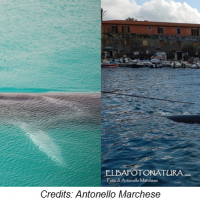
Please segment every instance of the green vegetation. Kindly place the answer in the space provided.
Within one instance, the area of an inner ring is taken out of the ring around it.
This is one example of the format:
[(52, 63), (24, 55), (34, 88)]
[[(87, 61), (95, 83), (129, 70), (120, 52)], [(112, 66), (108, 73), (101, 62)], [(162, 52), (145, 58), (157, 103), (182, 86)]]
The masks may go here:
[(195, 46), (191, 44), (187, 44), (183, 46), (182, 50), (183, 52), (187, 52), (189, 56), (195, 56), (196, 48), (197, 47), (193, 47)]
[(125, 20), (130, 21), (137, 21), (137, 19), (131, 18), (129, 17)]

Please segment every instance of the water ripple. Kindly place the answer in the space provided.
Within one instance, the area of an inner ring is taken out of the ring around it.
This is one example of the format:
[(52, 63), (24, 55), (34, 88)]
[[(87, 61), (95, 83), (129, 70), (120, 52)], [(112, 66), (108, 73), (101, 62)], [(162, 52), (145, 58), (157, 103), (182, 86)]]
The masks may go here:
[[(136, 69), (127, 68), (109, 69), (102, 69), (102, 70), (102, 91), (117, 91), (120, 95), (108, 93), (102, 93), (102, 186), (200, 186), (200, 175), (199, 171), (200, 167), (199, 156), (200, 147), (199, 124), (194, 124), (175, 123), (164, 116), (183, 114), (199, 114), (200, 84), (200, 70), (192, 70), (164, 68), (156, 70), (148, 69), (150, 68)], [(131, 182), (107, 182), (106, 170), (162, 170), (181, 170), (183, 175), (190, 174), (190, 176), (171, 176), (141, 177), (156, 179), (158, 182), (134, 182), (135, 177), (123, 175), (121, 178), (128, 178)], [(131, 95), (135, 95), (169, 100), (164, 102), (160, 100), (127, 96), (126, 94)], [(175, 102), (169, 102), (174, 101), (188, 102), (193, 104), (187, 104)]]

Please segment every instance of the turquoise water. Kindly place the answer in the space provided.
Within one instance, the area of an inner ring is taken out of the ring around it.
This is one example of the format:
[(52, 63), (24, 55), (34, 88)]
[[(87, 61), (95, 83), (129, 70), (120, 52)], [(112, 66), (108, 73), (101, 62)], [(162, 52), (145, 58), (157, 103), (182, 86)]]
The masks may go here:
[[(0, 93), (37, 93), (67, 92), (96, 93), (100, 92), (100, 5), (100, 0), (86, 1), (71, 0), (65, 1), (59, 0), (55, 1), (47, 0), (18, 0), (16, 1), (10, 0), (0, 2), (0, 72), (1, 76), (0, 81)], [(32, 100), (16, 99), (10, 99), (0, 94), (0, 133), (1, 137), (0, 144), (0, 186), (100, 186), (100, 125), (97, 123), (83, 122), (78, 116), (71, 121), (64, 120), (69, 116), (73, 118), (73, 113), (63, 113), (60, 111), (73, 107), (75, 113), (81, 114), (87, 110), (80, 111), (79, 103), (75, 104), (62, 99), (50, 98), (43, 101), (37, 101), (37, 97), (29, 98)], [(27, 103), (27, 105), (22, 108), (20, 106)]]
[[(49, 130), (48, 134), (58, 146), (64, 158), (63, 164), (55, 162), (50, 158), (33, 143), (27, 133), (16, 127), (11, 127), (5, 126), (0, 128), (1, 135), (0, 148), (1, 171), (0, 176), (0, 185), (3, 186), (89, 186), (98, 186), (100, 180), (98, 172), (99, 161), (99, 157), (94, 155), (99, 155), (99, 150), (95, 147), (99, 145), (97, 139), (99, 137), (94, 137), (94, 133), (99, 133), (98, 127), (92, 127), (82, 126), (77, 129), (73, 127), (68, 127), (68, 130), (64, 129)], [(90, 155), (92, 151), (93, 155)], [(90, 129), (90, 131), (86, 130)]]
[(59, 0), (55, 1), (51, 0), (21, 0), (13, 1), (9, 0), (0, 2), (0, 46), (0, 71), (1, 75), (0, 84), (0, 91), (7, 92), (35, 91), (44, 90), (70, 92), (99, 92), (100, 90), (100, 9), (100, 0), (89, 1), (67, 0), (68, 1)]

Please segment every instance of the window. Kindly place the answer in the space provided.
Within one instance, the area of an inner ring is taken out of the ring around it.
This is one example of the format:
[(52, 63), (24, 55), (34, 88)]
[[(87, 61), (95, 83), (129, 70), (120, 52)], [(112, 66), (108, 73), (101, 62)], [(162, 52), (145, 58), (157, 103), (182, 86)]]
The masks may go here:
[(191, 31), (191, 35), (194, 36), (199, 36), (199, 30), (196, 28), (192, 28)]
[(177, 28), (177, 34), (179, 34), (180, 36), (181, 32), (181, 28)]
[(130, 44), (130, 40), (129, 39), (125, 39), (125, 45), (129, 45)]
[(152, 27), (147, 27), (147, 30), (152, 30)]
[(122, 32), (126, 33), (129, 32), (130, 32), (130, 27), (128, 26), (122, 26)]
[(112, 26), (112, 32), (117, 33), (118, 33), (118, 26)]
[(147, 40), (143, 40), (143, 45), (145, 46), (149, 45), (148, 44)]
[(160, 46), (164, 46), (164, 40), (160, 40)]
[(158, 27), (158, 34), (163, 34), (164, 32), (164, 28)]

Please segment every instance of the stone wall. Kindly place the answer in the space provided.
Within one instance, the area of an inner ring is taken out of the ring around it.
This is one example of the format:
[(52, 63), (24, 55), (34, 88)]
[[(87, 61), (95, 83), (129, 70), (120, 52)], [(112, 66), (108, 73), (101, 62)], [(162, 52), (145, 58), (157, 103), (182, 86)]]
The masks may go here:
[[(200, 37), (198, 36), (185, 36), (185, 37), (169, 35), (145, 35), (117, 33), (103, 33), (102, 36), (102, 49), (105, 53), (107, 47), (113, 48), (113, 57), (117, 57), (125, 55), (133, 57), (134, 52), (138, 52), (148, 58), (152, 55), (158, 51), (163, 51), (167, 53), (168, 54), (168, 58), (173, 58), (173, 52), (176, 51), (182, 51), (182, 49), (188, 45), (189, 45), (193, 47), (195, 52), (199, 52), (199, 56), (200, 54), (199, 50), (200, 48)], [(188, 55), (191, 56), (195, 56), (193, 55)]]

